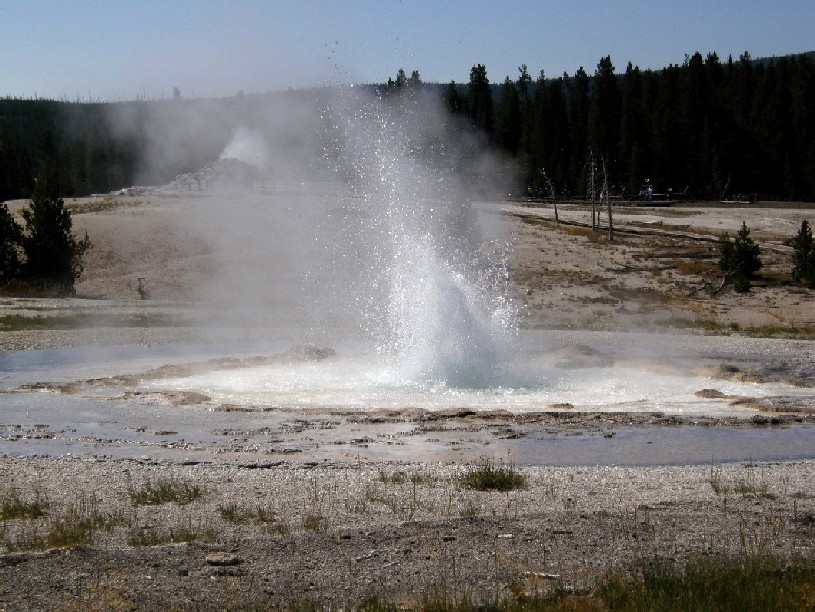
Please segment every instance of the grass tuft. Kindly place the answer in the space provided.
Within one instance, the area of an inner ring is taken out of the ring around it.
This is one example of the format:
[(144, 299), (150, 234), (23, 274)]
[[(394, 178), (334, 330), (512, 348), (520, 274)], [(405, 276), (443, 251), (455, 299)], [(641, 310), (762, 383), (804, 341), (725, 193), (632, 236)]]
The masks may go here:
[(328, 528), (328, 522), (325, 516), (317, 514), (308, 514), (303, 519), (303, 529), (306, 531), (322, 531)]
[(721, 466), (711, 466), (709, 480), (712, 489), (717, 496), (725, 496), (731, 494), (735, 494), (745, 496), (755, 496), (772, 497), (768, 483), (763, 479), (757, 478), (751, 466), (746, 466), (746, 473), (744, 477), (737, 478), (732, 483), (725, 480)]
[(209, 529), (203, 529), (195, 530), (188, 526), (179, 526), (164, 533), (160, 533), (149, 529), (141, 528), (132, 531), (127, 541), (128, 545), (134, 547), (144, 547), (161, 546), (186, 543), (198, 541), (208, 542), (215, 541), (217, 537), (216, 531)]
[(506, 465), (502, 464), (496, 465), (492, 460), (487, 458), (478, 465), (470, 469), (461, 479), (462, 484), (467, 487), (479, 491), (508, 491), (525, 488), (527, 483), (525, 477), (516, 471), (514, 466), (510, 464)]
[(31, 501), (27, 501), (21, 498), (16, 491), (12, 491), (5, 494), (0, 500), (0, 520), (27, 519), (36, 519), (44, 516), (47, 507), (47, 503), (38, 497)]
[(170, 480), (162, 480), (156, 483), (148, 483), (138, 490), (131, 490), (129, 495), (133, 504), (137, 506), (144, 505), (158, 505), (166, 503), (175, 503), (179, 505), (186, 505), (198, 499), (203, 493), (202, 489), (198, 485)]
[(218, 512), (221, 518), (229, 522), (238, 523), (250, 523), (254, 522), (261, 523), (270, 523), (276, 520), (275, 514), (272, 510), (258, 506), (252, 508), (241, 506), (234, 502), (224, 505), (219, 505)]
[(93, 499), (81, 498), (66, 508), (60, 515), (49, 518), (44, 526), (32, 525), (21, 530), (15, 539), (5, 541), (9, 551), (22, 550), (44, 550), (54, 548), (69, 548), (93, 543), (95, 535), (100, 531), (109, 531), (126, 523), (126, 518), (123, 512), (108, 513), (100, 511)]

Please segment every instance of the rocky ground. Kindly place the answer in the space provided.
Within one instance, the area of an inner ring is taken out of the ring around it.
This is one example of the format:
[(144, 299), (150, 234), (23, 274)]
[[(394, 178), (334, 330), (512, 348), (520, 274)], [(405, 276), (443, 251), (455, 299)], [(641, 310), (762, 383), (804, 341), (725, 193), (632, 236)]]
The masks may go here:
[[(555, 587), (581, 592), (612, 571), (659, 559), (673, 563), (704, 555), (768, 554), (782, 558), (812, 558), (815, 548), (815, 463), (797, 462), (673, 467), (515, 468), (527, 480), (524, 488), (507, 492), (478, 492), (465, 487), (461, 479), (473, 466), (417, 463), (257, 464), (209, 463), (190, 465), (149, 461), (102, 461), (0, 457), (6, 505), (10, 497), (45, 505), (44, 518), (4, 520), (0, 535), (8, 551), (0, 556), (0, 609), (224, 609), (286, 607), (350, 608), (372, 598), (410, 608), (424, 603), (511, 600)], [(145, 506), (138, 496), (168, 486), (191, 497)]]
[[(654, 467), (517, 467), (527, 486), (505, 493), (473, 491), (460, 478), (474, 467), (472, 461), (429, 462), (421, 457), (406, 462), (245, 456), (239, 461), (162, 461), (148, 456), (140, 460), (0, 456), (0, 609), (200, 609), (283, 606), (352, 607), (373, 596), (414, 607), (425, 597), (447, 597), (457, 602), (510, 597), (549, 587), (584, 590), (610, 570), (654, 559), (681, 562), (696, 555), (769, 553), (785, 558), (813, 558), (815, 547), (814, 462), (798, 461)], [(615, 240), (587, 230), (588, 209), (563, 205), (556, 225), (551, 207), (495, 205), (509, 214), (510, 286), (526, 327), (620, 331), (668, 331), (680, 344), (699, 345), (709, 357), (750, 356), (760, 376), (813, 386), (814, 293), (791, 283), (788, 241), (805, 218), (815, 224), (813, 208), (683, 208), (615, 210)], [(70, 201), (76, 230), (87, 231), (93, 244), (75, 300), (0, 298), (1, 351), (103, 345), (128, 345), (220, 341), (197, 327), (219, 308), (201, 298), (222, 263), (217, 241), (207, 225), (189, 222), (219, 202), (213, 197), (162, 195)], [(719, 290), (716, 242), (721, 231), (735, 232), (744, 220), (761, 245), (765, 265), (750, 294)], [(161, 488), (188, 493), (193, 498), (143, 505), (138, 494)], [(257, 329), (232, 326), (231, 338), (256, 338)], [(13, 508), (40, 508), (43, 516), (12, 516)], [(540, 426), (562, 432), (558, 416)], [(138, 300), (140, 281), (151, 300)], [(811, 419), (800, 410), (791, 418)]]

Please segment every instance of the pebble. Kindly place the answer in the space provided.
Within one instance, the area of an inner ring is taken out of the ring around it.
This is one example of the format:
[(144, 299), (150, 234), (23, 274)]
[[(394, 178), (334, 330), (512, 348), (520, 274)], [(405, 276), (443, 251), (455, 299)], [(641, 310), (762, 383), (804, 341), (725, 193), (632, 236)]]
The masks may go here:
[(220, 552), (211, 553), (206, 556), (206, 563), (211, 566), (234, 566), (242, 563), (242, 559), (232, 554)]

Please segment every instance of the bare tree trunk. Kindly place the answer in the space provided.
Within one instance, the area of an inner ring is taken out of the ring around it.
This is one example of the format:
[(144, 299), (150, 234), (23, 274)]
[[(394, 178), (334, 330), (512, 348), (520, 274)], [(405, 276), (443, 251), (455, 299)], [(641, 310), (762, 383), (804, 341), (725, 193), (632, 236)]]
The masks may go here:
[(547, 186), (553, 206), (555, 222), (559, 225), (559, 221), (557, 203), (556, 191), (554, 185), (546, 173), (544, 168), (540, 170), (540, 171)]
[(591, 150), (589, 164), (590, 164), (589, 173), (589, 195), (591, 203), (591, 230), (597, 230), (596, 219), (596, 196), (595, 181), (596, 167), (594, 154)]
[(610, 197), (607, 196), (607, 201), (608, 223), (608, 239), (613, 242), (613, 229), (612, 210), (611, 206)]

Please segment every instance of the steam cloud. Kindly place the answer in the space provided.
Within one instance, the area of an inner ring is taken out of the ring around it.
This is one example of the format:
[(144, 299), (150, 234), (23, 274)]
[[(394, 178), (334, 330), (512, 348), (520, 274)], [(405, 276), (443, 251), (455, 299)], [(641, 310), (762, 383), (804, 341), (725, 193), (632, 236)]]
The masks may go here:
[[(513, 329), (514, 311), (505, 296), (506, 271), (500, 233), (490, 235), (471, 203), (506, 192), (514, 177), (488, 154), (477, 138), (450, 119), (437, 99), (428, 99), (420, 90), (383, 98), (356, 88), (291, 93), (232, 101), (233, 108), (204, 103), (165, 109), (150, 121), (152, 139), (145, 174), (181, 163), (204, 164), (200, 154), (219, 142), (219, 160), (237, 159), (260, 171), (253, 182), (229, 186), (192, 201), (186, 223), (213, 249), (212, 281), (200, 288), (199, 297), (222, 313), (224, 322), (295, 330), (304, 339), (331, 345), (348, 335), (369, 343), (376, 351), (402, 368), (407, 375), (475, 385), (493, 366), (503, 338)], [(119, 115), (127, 130), (127, 113)]]
[(269, 151), (265, 141), (259, 134), (255, 133), (244, 127), (240, 127), (234, 131), (230, 140), (227, 144), (220, 156), (220, 159), (236, 159), (252, 166), (261, 171), (268, 169), (269, 159)]

